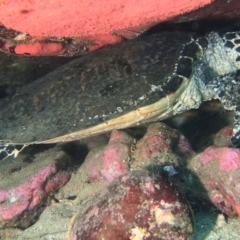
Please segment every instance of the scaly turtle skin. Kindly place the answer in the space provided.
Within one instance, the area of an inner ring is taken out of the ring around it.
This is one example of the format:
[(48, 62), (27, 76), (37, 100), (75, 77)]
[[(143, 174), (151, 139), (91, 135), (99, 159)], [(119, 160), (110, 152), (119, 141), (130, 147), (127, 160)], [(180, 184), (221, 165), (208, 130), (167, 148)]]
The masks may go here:
[(220, 99), (226, 109), (235, 110), (236, 118), (233, 140), (234, 145), (238, 142), (240, 125), (240, 111), (237, 106), (240, 101), (239, 93), (240, 91), (238, 71), (240, 67), (240, 55), (238, 46), (240, 39), (239, 33), (226, 33), (223, 37), (214, 32), (205, 38), (194, 33), (174, 32), (168, 32), (144, 37), (100, 50), (72, 61), (41, 78), (19, 89), (15, 95), (0, 100), (0, 151), (0, 160), (10, 155), (16, 155), (26, 146), (31, 144), (65, 142), (83, 138), (115, 129), (125, 128), (147, 122), (159, 120), (175, 115), (192, 108), (198, 108), (202, 102), (213, 98)]

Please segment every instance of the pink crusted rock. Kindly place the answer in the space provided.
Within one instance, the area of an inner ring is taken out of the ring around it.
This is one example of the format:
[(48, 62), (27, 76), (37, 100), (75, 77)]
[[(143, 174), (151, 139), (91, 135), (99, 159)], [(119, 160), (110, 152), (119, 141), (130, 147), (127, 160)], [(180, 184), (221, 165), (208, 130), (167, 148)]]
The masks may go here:
[[(205, 199), (209, 198), (216, 207), (225, 213), (229, 216), (240, 215), (240, 185), (239, 181), (240, 171), (240, 150), (226, 147), (218, 148), (212, 146), (207, 148), (204, 152), (196, 156), (190, 160), (188, 166), (191, 171), (197, 176), (198, 180), (195, 179), (192, 183), (192, 185), (194, 188), (195, 195), (202, 195)], [(202, 182), (200, 187), (199, 182)]]
[(166, 166), (170, 166), (179, 167), (180, 163), (179, 160), (179, 156), (184, 157), (188, 156), (193, 153), (193, 151), (190, 145), (184, 136), (181, 135), (178, 131), (171, 128), (166, 125), (166, 124), (158, 122), (159, 123), (154, 123), (149, 126), (146, 133), (141, 140), (137, 142), (135, 152), (134, 150), (133, 157), (134, 160), (131, 166), (132, 169), (139, 169), (152, 167), (156, 165)]
[(49, 179), (46, 183), (45, 188), (44, 186), (45, 191), (47, 194), (52, 192), (62, 187), (67, 183), (70, 178), (70, 175), (65, 172), (58, 172), (58, 173)]
[(238, 149), (224, 147), (222, 148), (217, 148), (210, 146), (212, 147), (209, 147), (201, 154), (200, 159), (203, 164), (205, 164), (212, 160), (218, 161), (220, 170), (226, 171), (230, 171), (238, 169), (240, 166), (240, 150)]
[[(178, 132), (172, 129), (166, 125), (162, 123), (154, 123), (156, 124), (152, 124), (148, 127), (147, 132), (141, 140), (137, 143), (136, 148), (139, 152), (138, 155), (142, 157), (151, 157), (156, 154), (160, 151), (169, 151), (171, 150), (173, 145), (178, 141), (178, 136), (179, 138)], [(145, 150), (146, 148), (147, 146), (147, 150)]]
[[(23, 167), (16, 172), (7, 171), (10, 175), (5, 174), (0, 182), (0, 227), (17, 227), (26, 228), (35, 221), (46, 205), (48, 205), (50, 198), (48, 198), (49, 194), (63, 186), (70, 179), (70, 175), (64, 171), (60, 171), (61, 167), (66, 164), (68, 160), (63, 152), (56, 154), (54, 150), (50, 150), (35, 156), (35, 161), (28, 166), (23, 164)], [(24, 157), (24, 153), (15, 160), (15, 164), (21, 164), (21, 157)], [(53, 156), (62, 160), (58, 160), (52, 161)], [(8, 164), (1, 161), (2, 167)], [(11, 160), (8, 160), (11, 165)]]
[(226, 127), (225, 127), (219, 131), (223, 136), (227, 137), (231, 137), (233, 134), (233, 127), (232, 126), (228, 126)]
[(132, 138), (122, 131), (114, 130), (111, 135), (108, 145), (104, 147), (100, 147), (91, 151), (90, 151), (83, 164), (81, 168), (85, 168), (88, 175), (91, 181), (104, 181), (111, 182), (117, 177), (127, 172), (128, 170), (128, 163), (130, 158), (131, 152), (131, 146), (133, 142), (133, 138)]
[(168, 180), (163, 177), (141, 171), (134, 171), (116, 179), (107, 187), (107, 191), (103, 192), (89, 203), (90, 207), (86, 210), (76, 216), (70, 230), (70, 240), (88, 240), (103, 239), (108, 240), (119, 239), (123, 240), (134, 239), (174, 239), (178, 240), (183, 239), (190, 239), (193, 229), (192, 213), (187, 203), (180, 193), (174, 188)]

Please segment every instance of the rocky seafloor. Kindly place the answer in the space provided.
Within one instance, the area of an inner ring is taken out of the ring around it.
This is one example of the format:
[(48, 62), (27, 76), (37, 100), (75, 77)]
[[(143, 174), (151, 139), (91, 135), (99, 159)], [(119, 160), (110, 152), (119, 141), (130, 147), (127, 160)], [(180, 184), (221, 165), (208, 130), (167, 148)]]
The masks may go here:
[[(206, 126), (201, 136), (197, 129), (205, 126), (196, 124), (206, 114), (211, 122), (216, 118), (224, 117), (230, 124), (232, 116), (222, 112), (210, 110), (204, 106), (200, 115), (190, 112), (182, 116), (178, 116), (166, 123), (154, 123), (140, 128), (125, 130), (117, 130), (107, 134), (72, 143), (52, 146), (45, 146), (31, 147), (25, 150), (16, 158), (9, 158), (1, 162), (0, 175), (0, 233), (1, 239), (139, 239), (156, 239), (156, 235), (162, 239), (237, 239), (239, 235), (239, 219), (240, 191), (239, 186), (240, 150), (229, 147), (232, 128), (228, 126), (222, 127), (222, 123), (215, 127), (220, 129), (215, 132)], [(183, 130), (184, 134), (168, 125), (174, 125)], [(194, 125), (195, 133), (191, 129)], [(185, 124), (189, 127), (187, 132)]]
[[(161, 123), (154, 123), (137, 128), (125, 130), (120, 130), (67, 144), (31, 146), (19, 154), (17, 158), (11, 157), (0, 162), (0, 239), (57, 239), (135, 239), (192, 239), (196, 240), (239, 239), (240, 231), (240, 180), (240, 150), (231, 148), (230, 141), (232, 129), (233, 114), (224, 110), (219, 102), (213, 101), (202, 105), (200, 109), (190, 111)], [(6, 78), (23, 79), (28, 80), (28, 71), (23, 71), (20, 75), (18, 70), (23, 68), (20, 62), (12, 62), (9, 57), (9, 66), (13, 71), (6, 71)], [(13, 93), (18, 85), (5, 84), (5, 79), (0, 84), (0, 98)], [(41, 62), (30, 62), (36, 79), (45, 72), (36, 73), (35, 69), (40, 65), (44, 68), (49, 67), (49, 59), (47, 58)], [(59, 61), (69, 61), (65, 59), (56, 59), (52, 67)], [(14, 73), (14, 67), (18, 72)], [(13, 75), (17, 74), (18, 78)]]

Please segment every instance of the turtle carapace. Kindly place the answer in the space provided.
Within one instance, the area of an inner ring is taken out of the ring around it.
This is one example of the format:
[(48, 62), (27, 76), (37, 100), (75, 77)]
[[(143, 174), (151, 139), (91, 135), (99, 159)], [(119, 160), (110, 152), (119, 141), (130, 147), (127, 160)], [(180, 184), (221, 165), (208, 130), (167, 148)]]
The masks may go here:
[(193, 108), (198, 108), (202, 102), (212, 99), (219, 99), (226, 110), (235, 110), (234, 134), (232, 138), (232, 143), (237, 146), (240, 141), (240, 113), (239, 104), (240, 98), (239, 94), (240, 90), (238, 71), (240, 67), (240, 32), (234, 32), (223, 35), (213, 32), (204, 37), (195, 33), (175, 32), (166, 32), (142, 37), (100, 50), (74, 60), (58, 68), (54, 71), (20, 88), (14, 96), (9, 96), (0, 100), (0, 158), (5, 158), (10, 155), (16, 155), (25, 147), (32, 144), (43, 144), (72, 141), (116, 129), (120, 129), (138, 125), (147, 122), (161, 120)]

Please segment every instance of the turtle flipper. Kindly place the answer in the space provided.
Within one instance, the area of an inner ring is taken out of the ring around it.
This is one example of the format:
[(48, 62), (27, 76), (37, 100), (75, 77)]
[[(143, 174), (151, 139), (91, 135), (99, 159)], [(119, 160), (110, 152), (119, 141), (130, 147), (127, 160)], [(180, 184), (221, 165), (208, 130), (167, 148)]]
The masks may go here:
[(25, 147), (25, 145), (14, 145), (4, 144), (0, 144), (0, 161), (8, 157), (13, 155), (15, 158)]
[(220, 76), (215, 78), (211, 81), (209, 83), (206, 88), (210, 87), (212, 92), (216, 92), (214, 98), (219, 99), (223, 105), (223, 107), (227, 110), (231, 110), (235, 112), (233, 135), (231, 139), (231, 141), (234, 147), (239, 147), (240, 145), (240, 73), (235, 74), (237, 75), (232, 75)]

